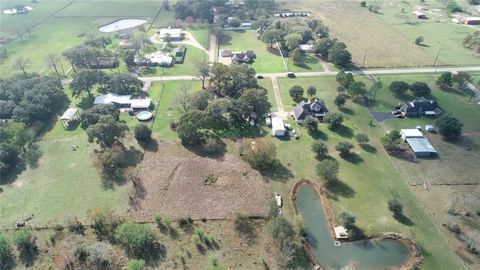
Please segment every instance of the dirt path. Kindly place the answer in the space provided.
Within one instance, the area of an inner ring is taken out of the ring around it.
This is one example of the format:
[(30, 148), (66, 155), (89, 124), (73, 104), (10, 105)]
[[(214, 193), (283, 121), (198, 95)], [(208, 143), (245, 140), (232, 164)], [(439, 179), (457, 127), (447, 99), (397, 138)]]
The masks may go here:
[(209, 62), (212, 63), (216, 62), (216, 58), (218, 51), (218, 41), (216, 35), (212, 33), (210, 36), (210, 47), (209, 58)]
[[(201, 50), (211, 57), (210, 54), (210, 52), (203, 47), (193, 36), (190, 32), (186, 31), (182, 31), (183, 34), (184, 32), (185, 38), (185, 39), (181, 41), (173, 41), (170, 43), (175, 44), (184, 44), (192, 46), (197, 48)], [(155, 33), (150, 39), (151, 42), (155, 44), (159, 44), (164, 43), (164, 42), (157, 39), (156, 38), (157, 35)]]
[(279, 85), (277, 79), (277, 77), (273, 76), (271, 77), (270, 77), (272, 84), (274, 92), (276, 104), (277, 104), (277, 113), (275, 113), (275, 115), (283, 118), (287, 118), (288, 117), (288, 113), (284, 111), (283, 102), (281, 96)]

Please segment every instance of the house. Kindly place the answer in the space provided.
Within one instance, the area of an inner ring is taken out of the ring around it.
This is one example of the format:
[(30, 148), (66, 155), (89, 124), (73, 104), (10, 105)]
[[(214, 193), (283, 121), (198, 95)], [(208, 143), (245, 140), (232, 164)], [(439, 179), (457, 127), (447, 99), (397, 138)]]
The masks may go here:
[(233, 52), (231, 57), (233, 62), (236, 63), (251, 63), (256, 57), (256, 56), (253, 50), (246, 50), (248, 51)]
[(442, 111), (439, 107), (436, 101), (426, 99), (422, 97), (409, 102), (405, 102), (401, 105), (400, 110), (405, 116), (426, 116), (435, 117), (441, 114), (443, 112)]
[(272, 121), (271, 119), (272, 125), (272, 136), (276, 136), (278, 137), (285, 136), (286, 129), (285, 128), (282, 118), (278, 117), (272, 117)]
[(68, 108), (61, 117), (60, 119), (64, 128), (65, 128), (69, 127), (72, 122), (77, 121), (80, 119), (79, 113), (77, 108)]
[(409, 146), (417, 157), (425, 157), (437, 154), (437, 152), (433, 146), (430, 143), (427, 138), (425, 138), (421, 132), (417, 129), (402, 129), (400, 132), (402, 138)]
[(97, 57), (94, 61), (89, 64), (90, 68), (95, 69), (99, 69), (116, 68), (119, 66), (119, 62), (118, 58), (114, 57)]
[(300, 50), (307, 53), (311, 53), (315, 51), (314, 49), (314, 45), (312, 44), (300, 44), (299, 47)]
[(464, 19), (462, 20), (464, 24), (471, 25), (480, 25), (480, 17), (464, 17), (466, 18), (462, 18)]
[(428, 19), (425, 13), (424, 13), (420, 11), (413, 11), (412, 14), (418, 18), (416, 19)]
[(158, 66), (165, 67), (169, 67), (173, 65), (174, 61), (173, 57), (169, 55), (159, 51), (148, 54), (147, 54), (143, 57), (145, 58), (149, 61), (146, 62), (150, 63), (151, 66)]
[(150, 108), (151, 104), (151, 99), (149, 98), (145, 98), (143, 99), (131, 99), (130, 108), (134, 110), (146, 110)]
[(177, 41), (182, 40), (183, 38), (183, 36), (182, 29), (176, 28), (163, 28), (158, 31), (157, 32), (157, 33), (160, 38), (160, 39), (165, 40), (166, 38), (170, 38), (170, 40)]
[(100, 104), (113, 104), (119, 108), (129, 108), (135, 110), (143, 110), (148, 109), (151, 105), (151, 99), (147, 98), (134, 98), (130, 95), (119, 95), (108, 93), (108, 94), (96, 97), (94, 103), (95, 105)]
[(175, 48), (174, 52), (176, 57), (183, 57), (185, 53), (186, 48), (184, 48), (186, 47), (182, 45), (180, 46)]
[(309, 101), (302, 101), (296, 105), (293, 109), (293, 117), (297, 123), (303, 123), (306, 117), (306, 116), (310, 115), (314, 116), (323, 120), (323, 119), (328, 111), (328, 110), (325, 104), (322, 100), (316, 99), (317, 100)]

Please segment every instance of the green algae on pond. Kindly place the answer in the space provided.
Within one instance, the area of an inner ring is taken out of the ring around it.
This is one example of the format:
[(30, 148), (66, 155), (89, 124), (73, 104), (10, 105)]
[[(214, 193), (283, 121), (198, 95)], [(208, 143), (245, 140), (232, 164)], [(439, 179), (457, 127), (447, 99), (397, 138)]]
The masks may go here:
[(323, 207), (319, 197), (315, 190), (308, 184), (301, 184), (296, 191), (296, 198), (295, 202), (298, 212), (302, 215), (307, 228), (308, 235), (307, 240), (309, 244), (317, 262), (325, 269), (340, 269), (344, 267), (354, 265), (354, 269), (374, 269), (397, 268), (403, 265), (407, 260), (409, 256), (409, 251), (407, 247), (400, 242), (391, 239), (375, 240), (366, 240), (351, 242), (342, 242), (340, 247), (334, 246), (334, 239), (332, 239)]

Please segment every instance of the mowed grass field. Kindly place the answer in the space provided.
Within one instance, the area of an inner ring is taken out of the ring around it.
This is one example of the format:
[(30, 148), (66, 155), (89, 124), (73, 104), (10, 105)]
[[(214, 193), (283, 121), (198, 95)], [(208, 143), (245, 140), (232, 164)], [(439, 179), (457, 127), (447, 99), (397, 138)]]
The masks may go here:
[[(271, 139), (276, 142), (279, 157), (284, 167), (283, 172), (270, 178), (275, 191), (280, 191), (282, 195), (288, 197), (292, 186), (295, 181), (305, 177), (316, 181), (315, 167), (317, 163), (310, 148), (312, 142), (316, 139), (324, 141), (329, 146), (329, 154), (340, 162), (339, 183), (332, 188), (330, 203), (336, 215), (345, 210), (356, 215), (358, 225), (367, 233), (394, 231), (402, 233), (414, 239), (420, 244), (425, 260), (424, 269), (460, 269), (459, 261), (447, 247), (447, 242), (443, 239), (425, 211), (393, 164), (381, 145), (379, 139), (387, 129), (380, 124), (368, 125), (372, 118), (366, 109), (362, 106), (349, 100), (343, 110), (345, 116), (344, 127), (335, 132), (328, 130), (324, 124), (320, 125), (320, 132), (311, 136), (305, 129), (301, 128), (289, 121), (300, 136), (299, 140), (285, 140)], [(337, 84), (334, 77), (323, 78), (298, 78), (294, 80), (286, 79), (279, 80), (283, 97), (291, 86), (298, 84), (305, 88), (312, 85), (318, 88), (317, 96), (324, 99), (330, 111), (338, 111), (333, 102), (336, 92)], [(388, 209), (388, 201), (395, 197), (404, 204), (404, 212), (409, 221), (402, 223), (393, 218), (391, 213)], [(336, 152), (333, 146), (340, 141), (349, 141), (355, 145), (353, 158), (343, 160)], [(366, 133), (370, 138), (370, 147), (360, 148), (353, 138), (356, 133)], [(287, 202), (286, 213), (291, 214), (291, 204)], [(288, 105), (288, 100), (283, 102)]]
[(318, 59), (308, 54), (303, 55), (303, 63), (299, 65), (295, 65), (290, 62), (288, 58), (285, 58), (285, 63), (279, 53), (275, 49), (275, 54), (268, 51), (268, 45), (257, 39), (256, 31), (252, 30), (245, 31), (225, 31), (226, 38), (220, 43), (220, 51), (223, 49), (229, 49), (235, 51), (255, 50), (256, 58), (252, 66), (256, 71), (258, 73), (281, 72), (285, 72), (289, 70), (297, 72), (318, 71), (323, 71), (323, 68)]
[[(432, 65), (434, 61), (434, 57), (418, 46), (409, 38), (393, 27), (385, 22), (375, 14), (360, 6), (359, 2), (348, 0), (301, 0), (297, 1), (280, 1), (280, 8), (287, 8), (309, 12), (312, 14), (311, 18), (317, 18), (321, 20), (329, 27), (331, 35), (336, 38), (345, 43), (352, 54), (354, 64), (358, 65), (362, 64), (365, 53), (367, 54), (365, 62), (365, 67), (395, 67), (418, 66)], [(290, 18), (286, 20), (295, 20), (295, 18)]]

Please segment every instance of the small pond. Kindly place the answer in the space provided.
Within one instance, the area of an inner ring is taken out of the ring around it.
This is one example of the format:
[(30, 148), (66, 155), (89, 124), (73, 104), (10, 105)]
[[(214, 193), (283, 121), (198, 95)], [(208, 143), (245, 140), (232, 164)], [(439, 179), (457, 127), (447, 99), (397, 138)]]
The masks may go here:
[(356, 269), (382, 269), (402, 266), (407, 260), (409, 256), (409, 252), (408, 248), (398, 241), (392, 240), (369, 240), (350, 242), (342, 242), (340, 247), (335, 247), (329, 229), (327, 219), (322, 204), (318, 195), (314, 189), (308, 184), (302, 184), (297, 190), (295, 203), (298, 211), (303, 217), (308, 230), (308, 235), (307, 240), (309, 244), (317, 262), (325, 269), (340, 269), (348, 265), (355, 265)]
[(104, 32), (106, 33), (118, 31), (126, 29), (131, 28), (145, 24), (147, 22), (146, 20), (138, 19), (122, 19), (117, 21), (116, 21), (107, 25), (103, 26), (98, 29), (100, 32)]

